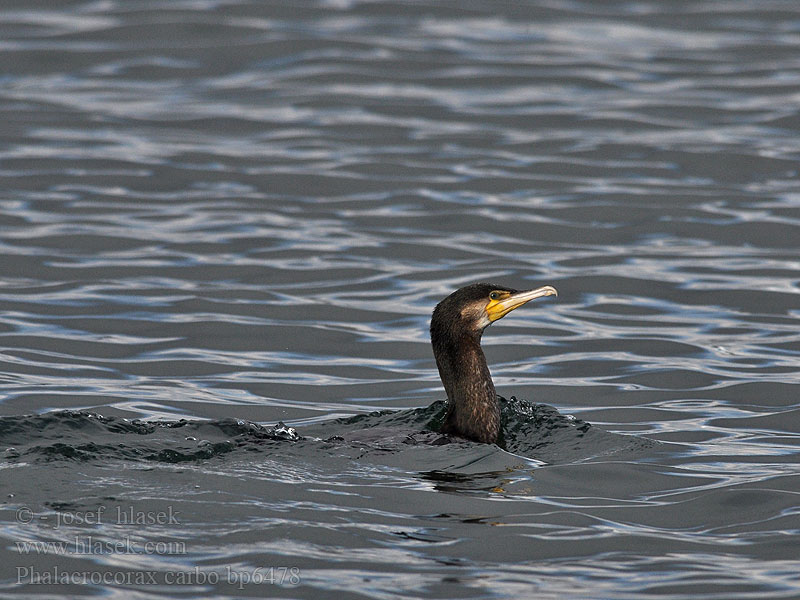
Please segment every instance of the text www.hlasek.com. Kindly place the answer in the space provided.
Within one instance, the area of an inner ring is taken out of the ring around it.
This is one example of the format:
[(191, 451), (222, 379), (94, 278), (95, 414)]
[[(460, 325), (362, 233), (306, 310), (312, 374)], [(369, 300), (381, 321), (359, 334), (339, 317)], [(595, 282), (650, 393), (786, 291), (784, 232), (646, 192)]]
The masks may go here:
[(180, 541), (139, 541), (127, 536), (117, 540), (111, 540), (99, 538), (92, 536), (76, 536), (70, 541), (15, 541), (17, 552), (23, 554), (51, 555), (58, 554), (78, 555), (133, 554), (171, 555), (187, 554), (186, 542)]
[(229, 584), (234, 585), (241, 589), (248, 585), (284, 585), (295, 586), (301, 583), (300, 571), (299, 567), (258, 567), (251, 569), (234, 569), (228, 565), (223, 572), (200, 569), (198, 566), (187, 570), (163, 571), (68, 571), (56, 566), (48, 569), (40, 569), (33, 566), (17, 566), (16, 570), (17, 574), (17, 584), (38, 585), (205, 585)]

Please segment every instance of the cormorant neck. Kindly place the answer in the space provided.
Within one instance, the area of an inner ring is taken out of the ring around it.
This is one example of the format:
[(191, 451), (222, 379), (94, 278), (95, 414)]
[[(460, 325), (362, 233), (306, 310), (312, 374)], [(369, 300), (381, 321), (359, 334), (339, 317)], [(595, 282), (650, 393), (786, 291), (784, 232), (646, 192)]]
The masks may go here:
[(454, 335), (432, 336), (433, 349), (438, 369), (448, 397), (448, 409), (442, 429), (443, 433), (450, 433), (484, 443), (497, 443), (500, 430), (500, 407), (485, 357), (480, 345), (482, 330), (476, 332), (462, 331)]

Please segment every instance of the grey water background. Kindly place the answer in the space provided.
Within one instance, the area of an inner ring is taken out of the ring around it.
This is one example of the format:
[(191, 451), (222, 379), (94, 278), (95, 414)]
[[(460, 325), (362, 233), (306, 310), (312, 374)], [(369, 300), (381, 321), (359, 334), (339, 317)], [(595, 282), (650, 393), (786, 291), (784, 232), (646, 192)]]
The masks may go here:
[[(800, 598), (800, 9), (795, 1), (421, 2), (186, 0), (39, 2), (6, 0), (0, 9), (0, 590), (3, 598), (85, 598)], [(524, 408), (509, 417), (521, 430), (516, 451), (464, 442), (437, 445), (425, 425), (435, 408), (414, 412), (444, 398), (429, 346), (427, 322), (434, 304), (462, 284), (487, 280), (520, 288), (554, 284), (560, 296), (522, 307), (486, 331), (483, 342), (499, 393), (556, 407), (562, 418), (527, 422)]]

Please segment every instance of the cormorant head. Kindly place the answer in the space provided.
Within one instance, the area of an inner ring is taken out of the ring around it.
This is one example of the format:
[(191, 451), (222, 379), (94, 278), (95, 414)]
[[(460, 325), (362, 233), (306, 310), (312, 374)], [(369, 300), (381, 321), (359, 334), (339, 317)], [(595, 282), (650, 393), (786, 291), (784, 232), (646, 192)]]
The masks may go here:
[(551, 295), (557, 295), (556, 289), (550, 286), (546, 286), (530, 290), (520, 291), (502, 286), (486, 283), (477, 283), (459, 289), (440, 302), (435, 308), (431, 322), (431, 330), (432, 338), (443, 333), (451, 338), (457, 331), (467, 332), (479, 337), (486, 327), (520, 306), (534, 299)]

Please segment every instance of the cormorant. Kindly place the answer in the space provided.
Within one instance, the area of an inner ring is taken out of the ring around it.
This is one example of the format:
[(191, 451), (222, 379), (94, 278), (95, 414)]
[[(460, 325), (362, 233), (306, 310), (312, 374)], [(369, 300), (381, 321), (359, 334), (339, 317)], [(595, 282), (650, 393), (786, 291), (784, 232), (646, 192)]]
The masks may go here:
[(431, 340), (437, 365), (447, 396), (447, 411), (441, 431), (484, 443), (497, 443), (500, 430), (500, 406), (484, 354), (480, 345), (483, 330), (489, 325), (525, 303), (536, 298), (557, 294), (556, 288), (548, 286), (526, 291), (519, 291), (502, 286), (485, 283), (477, 283), (459, 289), (440, 302), (434, 310), (430, 326)]

